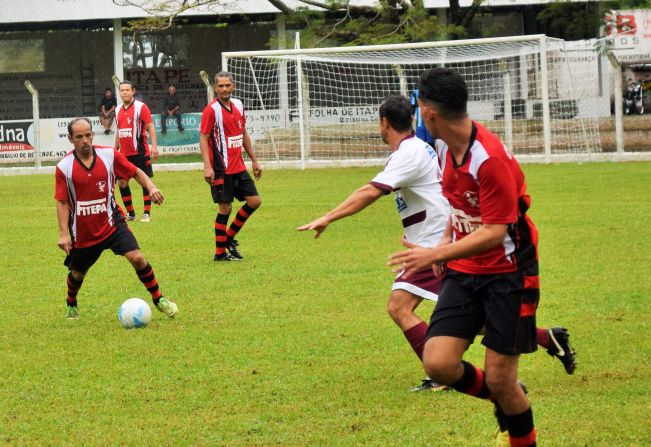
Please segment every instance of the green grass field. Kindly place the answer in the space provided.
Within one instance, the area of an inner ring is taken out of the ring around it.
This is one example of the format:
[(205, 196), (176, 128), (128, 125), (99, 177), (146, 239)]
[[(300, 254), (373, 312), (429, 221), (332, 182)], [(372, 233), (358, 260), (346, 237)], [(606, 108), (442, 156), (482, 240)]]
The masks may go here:
[[(358, 215), (334, 224), (317, 241), (294, 228), (321, 215), (374, 175), (378, 168), (265, 172), (258, 186), (264, 203), (239, 236), (246, 262), (223, 265), (212, 262), (214, 206), (200, 172), (158, 173), (154, 179), (167, 198), (163, 207), (153, 209), (152, 223), (131, 225), (145, 255), (155, 269), (164, 294), (179, 304), (179, 318), (169, 321), (156, 311), (151, 325), (143, 330), (123, 330), (117, 319), (117, 308), (129, 296), (150, 299), (126, 260), (106, 252), (89, 273), (79, 295), (80, 320), (65, 321), (65, 274), (58, 239), (52, 176), (0, 177), (0, 445), (280, 446), (491, 446), (495, 427), (490, 404), (456, 393), (408, 393), (423, 378), (422, 368), (384, 309), (393, 275), (385, 266), (386, 256), (399, 248), (400, 223), (389, 196)], [(521, 378), (529, 388), (541, 446), (651, 446), (651, 309), (651, 240), (647, 223), (651, 212), (651, 163), (607, 164), (524, 166), (533, 203), (531, 213), (541, 232), (542, 299), (538, 314), (540, 325), (567, 325), (578, 353), (579, 368), (573, 376), (566, 375), (560, 363), (541, 351), (521, 359)], [(483, 347), (476, 342), (466, 357), (477, 364), (483, 360)], [(138, 212), (142, 208), (138, 189), (132, 187)], [(420, 313), (427, 319), (433, 306), (424, 303)]]

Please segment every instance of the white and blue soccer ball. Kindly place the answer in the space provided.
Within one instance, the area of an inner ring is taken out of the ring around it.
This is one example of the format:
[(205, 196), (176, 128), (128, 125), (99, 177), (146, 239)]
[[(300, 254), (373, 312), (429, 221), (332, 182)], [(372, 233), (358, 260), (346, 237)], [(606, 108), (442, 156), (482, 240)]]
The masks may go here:
[(118, 316), (121, 323), (126, 329), (137, 328), (144, 328), (151, 322), (152, 315), (151, 309), (147, 302), (139, 298), (129, 298), (119, 307)]

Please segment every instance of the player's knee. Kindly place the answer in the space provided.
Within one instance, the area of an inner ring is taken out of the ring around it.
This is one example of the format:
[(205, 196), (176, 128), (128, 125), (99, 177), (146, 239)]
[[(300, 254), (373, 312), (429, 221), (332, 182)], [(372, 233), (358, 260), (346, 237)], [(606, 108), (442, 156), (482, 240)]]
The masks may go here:
[(254, 197), (250, 197), (247, 199), (247, 203), (251, 208), (255, 209), (259, 208), (261, 204), (261, 200), (259, 196), (252, 196)]
[(402, 320), (410, 315), (411, 311), (403, 303), (396, 299), (392, 296), (389, 300), (387, 307), (388, 313), (393, 320), (393, 321), (399, 324)]
[(490, 374), (490, 371), (485, 374), (486, 385), (491, 392), (491, 394), (497, 398), (507, 394), (512, 387), (510, 381), (505, 379), (507, 378), (500, 374)]
[(125, 256), (136, 270), (140, 270), (146, 266), (147, 262), (142, 254), (139, 250), (135, 250), (135, 251), (127, 253)]
[(70, 273), (74, 280), (81, 282), (83, 281), (86, 275), (86, 274), (75, 270), (71, 270)]
[(119, 178), (118, 183), (119, 188), (124, 188), (128, 186), (128, 182), (126, 180), (120, 179)]
[(230, 214), (232, 211), (232, 205), (228, 203), (220, 203), (218, 207), (220, 215), (221, 214), (226, 215), (230, 215)]
[(438, 383), (450, 384), (456, 381), (457, 379), (456, 375), (458, 371), (459, 363), (450, 359), (438, 355), (430, 350), (429, 352), (425, 351), (423, 358), (423, 367), (428, 376)]

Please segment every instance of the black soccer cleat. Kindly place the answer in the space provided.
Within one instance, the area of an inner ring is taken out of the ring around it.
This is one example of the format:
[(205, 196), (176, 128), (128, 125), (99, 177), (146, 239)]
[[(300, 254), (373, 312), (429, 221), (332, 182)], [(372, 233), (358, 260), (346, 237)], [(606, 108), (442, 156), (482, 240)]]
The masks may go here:
[(576, 360), (576, 354), (569, 342), (569, 333), (566, 328), (558, 327), (553, 327), (548, 330), (550, 346), (547, 350), (548, 354), (558, 358), (562, 363), (565, 369), (568, 374), (573, 374), (574, 371), (577, 365)]
[(243, 260), (239, 259), (233, 256), (229, 253), (224, 253), (219, 255), (215, 254), (214, 257), (214, 261), (221, 262), (236, 261), (238, 262)]
[(428, 378), (422, 380), (421, 384), (415, 387), (410, 390), (412, 392), (418, 392), (423, 391), (430, 390), (434, 392), (441, 391), (447, 391), (452, 389), (446, 385), (442, 385), (437, 383), (428, 377)]
[(239, 260), (243, 260), (243, 257), (236, 247), (240, 244), (235, 241), (236, 240), (232, 240), (227, 243), (227, 248), (230, 255), (238, 259)]

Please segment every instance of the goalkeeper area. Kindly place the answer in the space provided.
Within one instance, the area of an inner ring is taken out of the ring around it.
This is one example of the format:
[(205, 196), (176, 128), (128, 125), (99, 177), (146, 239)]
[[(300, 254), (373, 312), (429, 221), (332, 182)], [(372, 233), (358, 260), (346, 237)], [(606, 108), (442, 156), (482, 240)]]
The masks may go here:
[(223, 53), (222, 66), (234, 74), (237, 85), (237, 95), (247, 107), (247, 124), (260, 159), (289, 163), (293, 161), (301, 166), (353, 164), (386, 158), (388, 150), (378, 135), (377, 112), (381, 102), (387, 95), (399, 93), (409, 97), (417, 85), (419, 75), (426, 69), (443, 66), (455, 69), (464, 76), (469, 88), (468, 114), (498, 135), (520, 160), (541, 162), (597, 160), (606, 158), (613, 148), (604, 148), (600, 136), (599, 119), (610, 118), (609, 64), (594, 47), (541, 36), (512, 37), (397, 45), (278, 51)]

